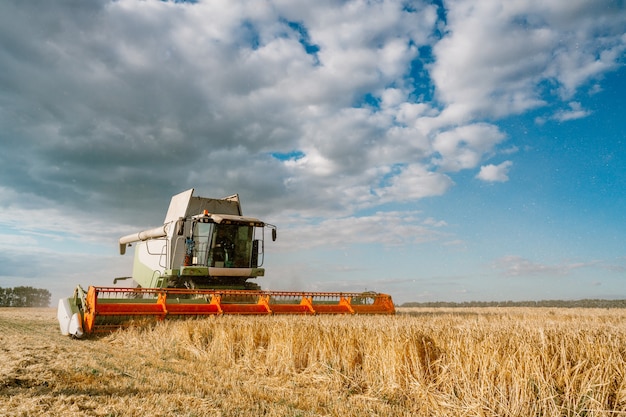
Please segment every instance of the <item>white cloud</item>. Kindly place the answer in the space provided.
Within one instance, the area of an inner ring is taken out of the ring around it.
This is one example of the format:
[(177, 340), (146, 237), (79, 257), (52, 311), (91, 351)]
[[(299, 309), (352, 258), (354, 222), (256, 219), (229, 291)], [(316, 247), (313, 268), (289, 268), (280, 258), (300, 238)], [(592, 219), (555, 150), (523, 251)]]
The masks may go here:
[(471, 125), (463, 126), (451, 130), (440, 133), (436, 136), (433, 142), (433, 149), (437, 154), (432, 161), (446, 171), (455, 172), (464, 169), (470, 169), (476, 167), (484, 157), (490, 153), (497, 144), (504, 140), (505, 136), (496, 126), (485, 124), (475, 124)]
[(513, 163), (510, 161), (505, 161), (500, 164), (496, 165), (491, 164), (487, 165), (481, 167), (479, 172), (475, 177), (479, 179), (488, 182), (505, 182), (509, 180), (508, 174), (509, 170)]
[(556, 120), (560, 121), (560, 122), (578, 119), (586, 117), (592, 112), (582, 109), (581, 103), (577, 102), (570, 102), (569, 104), (570, 110), (562, 110), (557, 112), (553, 117)]
[(442, 239), (447, 236), (442, 230), (447, 226), (445, 222), (430, 218), (422, 218), (419, 212), (381, 212), (370, 215), (357, 217), (331, 218), (315, 222), (306, 222), (301, 219), (292, 219), (280, 232), (280, 239), (275, 242), (276, 251), (291, 251), (315, 248), (344, 248), (354, 245), (363, 245), (372, 244), (386, 246), (394, 246), (421, 243)]
[(446, 175), (440, 173), (429, 171), (423, 166), (419, 164), (414, 164), (402, 168), (399, 172), (394, 174), (390, 177), (388, 186), (384, 186), (376, 190), (376, 192), (383, 202), (408, 201), (429, 197), (438, 196), (443, 194), (453, 185), (453, 181)]
[[(569, 97), (584, 83), (615, 66), (625, 47), (623, 28), (626, 20), (617, 3), (609, 0), (599, 1), (571, 1), (520, 0), (501, 2), (486, 0), (452, 0), (447, 3), (447, 34), (434, 48), (436, 60), (432, 67), (432, 77), (436, 85), (438, 98), (447, 105), (443, 115), (458, 124), (476, 117), (493, 116), (497, 117), (520, 113), (545, 104), (544, 91), (539, 87), (542, 82), (555, 84), (560, 96)], [(604, 36), (594, 36), (600, 32)]]
[(91, 216), (73, 211), (63, 211), (61, 207), (48, 207), (48, 201), (33, 194), (19, 194), (9, 189), (0, 186), (0, 200), (4, 202), (0, 215), (0, 228), (5, 230), (0, 237), (0, 248), (16, 250), (21, 247), (29, 247), (31, 251), (38, 252), (50, 248), (59, 247), (70, 242), (78, 242), (107, 245), (111, 242), (111, 249), (115, 248), (114, 238), (135, 231), (118, 223), (111, 224), (106, 217)]
[(499, 270), (506, 276), (534, 276), (538, 275), (561, 276), (569, 274), (571, 271), (587, 267), (599, 265), (596, 261), (587, 262), (563, 262), (559, 264), (547, 264), (534, 262), (528, 259), (519, 256), (509, 255), (496, 260), (492, 264), (492, 268)]
[[(624, 14), (612, 13), (610, 1), (597, 9), (585, 3), (460, 1), (447, 1), (444, 39), (437, 40), (434, 30), (439, 25), (435, 5), (417, 2), (407, 9), (401, 1), (327, 3), (296, 5), (284, 1), (222, 4), (213, 2), (183, 3), (121, 0), (68, 9), (52, 3), (34, 10), (29, 4), (4, 4), (2, 16), (7, 32), (0, 54), (5, 72), (0, 121), (8, 136), (2, 171), (6, 186), (36, 191), (51, 203), (80, 205), (85, 209), (105, 206), (130, 214), (125, 201), (136, 194), (155, 203), (191, 186), (228, 194), (237, 191), (256, 201), (281, 199), (276, 208), (295, 203), (295, 210), (317, 205), (323, 209), (370, 207), (397, 197), (402, 201), (443, 194), (453, 182), (444, 174), (475, 168), (493, 155), (506, 136), (494, 125), (479, 121), (484, 117), (517, 113), (543, 104), (540, 83), (553, 82), (558, 91), (574, 91), (586, 80), (612, 68), (626, 39), (616, 33)], [(433, 46), (434, 62), (423, 69), (421, 80), (411, 70), (423, 46)], [(439, 103), (415, 98), (417, 85), (433, 87)], [(269, 158), (270, 153), (300, 151), (304, 158), (287, 162)], [(47, 35), (38, 39), (19, 18), (25, 15)], [(556, 117), (580, 117), (585, 110), (573, 108)], [(362, 99), (367, 95), (379, 101), (379, 106), (368, 106)], [(603, 37), (593, 35), (601, 27)]]
[[(428, 42), (437, 17), (434, 6), (416, 3), (411, 12), (398, 1), (371, 3), (354, 2), (299, 7), (284, 3), (256, 3), (247, 8), (240, 4), (142, 2), (126, 0), (91, 5), (83, 11), (71, 9), (64, 15), (64, 25), (41, 42), (31, 37), (16, 36), (33, 55), (29, 60), (7, 59), (6, 71), (13, 77), (7, 91), (16, 91), (15, 98), (1, 116), (3, 125), (13, 124), (27, 107), (33, 115), (27, 125), (14, 127), (16, 160), (4, 166), (17, 177), (28, 178), (52, 201), (75, 204), (76, 199), (62, 199), (68, 180), (76, 180), (75, 194), (98, 193), (107, 201), (121, 206), (119, 193), (133, 194), (139, 181), (145, 190), (164, 198), (189, 186), (209, 188), (217, 193), (237, 191), (259, 199), (296, 192), (296, 198), (282, 200), (311, 206), (304, 197), (315, 194), (318, 207), (333, 207), (338, 200), (379, 183), (390, 167), (398, 163), (417, 163), (430, 151), (427, 137), (400, 123), (411, 123), (429, 110), (427, 105), (407, 102), (412, 87), (403, 80), (412, 60), (418, 55), (418, 46)], [(397, 97), (382, 109), (357, 108), (365, 94), (382, 92), (394, 84)], [(295, 149), (304, 152), (301, 160), (286, 164), (266, 157), (273, 152), (289, 152)], [(51, 5), (36, 12), (39, 27), (48, 25), (48, 16), (63, 12)], [(286, 190), (284, 184), (307, 184), (307, 193), (293, 187)], [(259, 190), (259, 169), (270, 180)], [(47, 88), (32, 88), (33, 79), (45, 81)], [(22, 163), (25, 154), (38, 165)], [(310, 54), (303, 43), (318, 49)], [(29, 107), (30, 102), (41, 103), (39, 108)], [(369, 205), (375, 204), (375, 194), (371, 194)], [(354, 201), (345, 199), (344, 208)]]

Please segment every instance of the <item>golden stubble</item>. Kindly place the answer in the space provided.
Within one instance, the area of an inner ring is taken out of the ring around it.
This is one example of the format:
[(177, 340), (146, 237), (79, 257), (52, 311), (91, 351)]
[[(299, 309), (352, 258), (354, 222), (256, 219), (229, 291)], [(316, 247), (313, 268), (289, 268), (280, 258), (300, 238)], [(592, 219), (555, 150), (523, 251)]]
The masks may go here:
[(227, 316), (163, 322), (141, 327), (132, 327), (104, 336), (75, 341), (59, 334), (53, 309), (0, 309), (0, 415), (15, 416), (43, 415), (110, 416), (340, 416), (388, 415), (409, 416), (603, 416), (626, 415), (626, 310), (612, 309), (485, 308), (463, 309), (401, 309), (397, 316)]

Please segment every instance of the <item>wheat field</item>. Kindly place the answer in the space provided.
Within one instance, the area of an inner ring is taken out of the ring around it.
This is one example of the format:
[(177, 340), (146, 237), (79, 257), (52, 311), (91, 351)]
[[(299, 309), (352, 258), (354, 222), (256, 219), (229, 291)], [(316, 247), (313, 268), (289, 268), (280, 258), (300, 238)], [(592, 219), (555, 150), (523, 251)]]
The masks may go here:
[(171, 321), (127, 329), (101, 337), (74, 341), (58, 333), (54, 309), (0, 309), (0, 416), (10, 416), (326, 416), (626, 416), (626, 310), (611, 309), (488, 308), (462, 309), (401, 309), (397, 316), (254, 317), (226, 316), (184, 321)]

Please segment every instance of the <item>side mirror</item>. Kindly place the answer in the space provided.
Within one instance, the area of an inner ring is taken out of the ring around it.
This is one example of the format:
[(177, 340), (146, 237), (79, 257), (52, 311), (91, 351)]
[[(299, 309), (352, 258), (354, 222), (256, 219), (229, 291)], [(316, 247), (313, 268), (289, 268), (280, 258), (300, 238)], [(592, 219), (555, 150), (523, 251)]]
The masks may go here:
[(272, 231), (272, 241), (276, 241), (277, 237), (277, 229), (273, 228)]

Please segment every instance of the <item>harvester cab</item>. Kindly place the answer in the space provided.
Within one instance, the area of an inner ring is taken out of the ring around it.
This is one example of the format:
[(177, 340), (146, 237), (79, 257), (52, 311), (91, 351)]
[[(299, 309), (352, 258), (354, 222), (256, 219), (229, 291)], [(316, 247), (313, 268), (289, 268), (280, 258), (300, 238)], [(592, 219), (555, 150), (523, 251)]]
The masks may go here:
[(216, 199), (201, 197), (194, 197), (192, 189), (172, 197), (163, 226), (128, 235), (119, 239), (120, 254), (125, 254), (127, 246), (135, 245), (135, 255), (132, 278), (135, 287), (150, 288), (189, 288), (260, 289), (257, 284), (248, 280), (264, 276), (263, 264), (265, 229), (269, 227), (272, 231), (271, 238), (276, 239), (276, 228), (255, 218), (242, 216), (241, 207), (238, 194), (222, 199)]
[(209, 315), (242, 314), (395, 314), (395, 309), (390, 295), (372, 292), (354, 293), (273, 291), (261, 290), (259, 285), (251, 280), (266, 275), (263, 267), (266, 229), (271, 229), (271, 239), (276, 241), (276, 227), (255, 218), (243, 216), (238, 195), (218, 199), (194, 196), (191, 189), (172, 197), (163, 225), (124, 236), (119, 239), (119, 252), (123, 256), (130, 245), (134, 246), (134, 258), (132, 276), (115, 278), (114, 284), (132, 279), (133, 285), (124, 287), (89, 287), (87, 292), (79, 285), (71, 297), (59, 300), (57, 316), (62, 334), (79, 338), (86, 334), (110, 331), (147, 318), (159, 320)]

